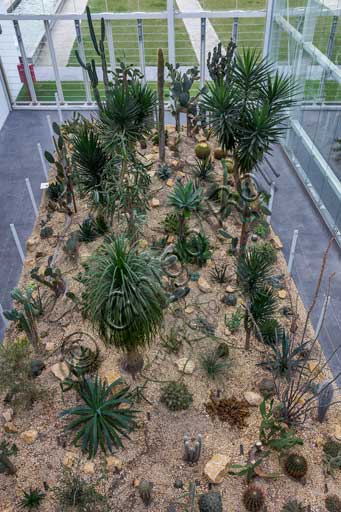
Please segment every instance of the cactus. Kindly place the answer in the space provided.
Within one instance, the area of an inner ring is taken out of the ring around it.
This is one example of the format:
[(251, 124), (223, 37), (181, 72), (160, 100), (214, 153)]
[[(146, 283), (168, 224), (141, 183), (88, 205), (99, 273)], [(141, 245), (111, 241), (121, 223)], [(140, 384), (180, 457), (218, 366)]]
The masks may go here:
[(53, 234), (53, 228), (49, 226), (45, 226), (41, 229), (40, 234), (41, 239), (46, 239), (50, 238)]
[(306, 507), (301, 503), (296, 500), (291, 500), (284, 504), (284, 505), (281, 511), (282, 512), (304, 512), (306, 511)]
[(64, 279), (62, 277), (61, 270), (58, 268), (53, 268), (48, 265), (45, 269), (43, 273), (39, 273), (40, 267), (34, 267), (30, 273), (31, 277), (37, 281), (41, 284), (51, 289), (54, 293), (56, 298), (57, 298), (64, 294), (66, 288)]
[(4, 440), (0, 442), (0, 473), (6, 473), (10, 475), (14, 475), (17, 471), (15, 467), (9, 458), (12, 455), (16, 455), (17, 451), (17, 448), (15, 444), (12, 445), (12, 447), (9, 447), (9, 444)]
[(337, 457), (341, 451), (341, 443), (333, 440), (334, 439), (329, 438), (324, 444), (323, 449), (324, 453), (328, 456), (333, 457)]
[(322, 383), (319, 387), (318, 394), (318, 421), (322, 423), (324, 420), (329, 408), (330, 408), (334, 395), (334, 389), (332, 383), (328, 380)]
[(236, 46), (235, 42), (231, 39), (226, 49), (225, 56), (223, 53), (222, 48), (222, 44), (220, 43), (213, 49), (213, 53), (211, 52), (208, 53), (207, 66), (211, 79), (215, 81), (223, 80), (227, 80), (230, 72)]
[(201, 160), (205, 160), (210, 156), (211, 150), (211, 149), (208, 143), (203, 142), (198, 144), (195, 147), (195, 154), (197, 158)]
[(323, 461), (326, 467), (326, 472), (334, 477), (334, 471), (337, 469), (341, 469), (341, 443), (338, 442), (331, 439), (328, 439), (324, 444), (323, 448), (324, 454)]
[(200, 496), (199, 501), (199, 508), (200, 512), (222, 512), (223, 508), (222, 507), (222, 501), (221, 494), (218, 492), (210, 492)]
[(68, 256), (71, 260), (76, 260), (78, 256), (79, 242), (79, 234), (76, 230), (75, 232), (71, 233), (66, 242), (63, 248), (64, 251)]
[(163, 51), (160, 47), (158, 50), (158, 63), (157, 67), (158, 85), (158, 125), (159, 147), (159, 158), (161, 162), (165, 162), (165, 124), (164, 101), (164, 58)]
[(172, 172), (170, 167), (166, 164), (161, 164), (158, 170), (158, 175), (159, 179), (164, 181), (168, 179), (170, 177), (171, 173)]
[(197, 440), (192, 448), (190, 445), (190, 439), (188, 434), (184, 434), (184, 460), (190, 464), (198, 462), (199, 458), (200, 458), (202, 446), (202, 438), (201, 434), (198, 435)]
[(187, 386), (181, 382), (172, 381), (168, 384), (162, 389), (161, 402), (165, 404), (168, 409), (172, 411), (184, 410), (189, 408), (193, 400), (192, 395), (188, 390)]
[(139, 492), (139, 494), (144, 504), (147, 506), (151, 503), (152, 499), (152, 495), (153, 483), (149, 481), (145, 480), (141, 480), (141, 481), (138, 488)]
[(300, 479), (306, 475), (308, 467), (305, 457), (296, 453), (293, 453), (288, 455), (285, 461), (284, 466), (286, 471), (288, 475), (295, 479)]
[(243, 502), (246, 509), (251, 512), (256, 512), (262, 509), (264, 502), (264, 494), (261, 488), (253, 485), (250, 485), (245, 491), (243, 495)]
[(336, 495), (330, 495), (326, 497), (325, 501), (325, 505), (328, 512), (341, 512), (341, 502), (340, 498)]

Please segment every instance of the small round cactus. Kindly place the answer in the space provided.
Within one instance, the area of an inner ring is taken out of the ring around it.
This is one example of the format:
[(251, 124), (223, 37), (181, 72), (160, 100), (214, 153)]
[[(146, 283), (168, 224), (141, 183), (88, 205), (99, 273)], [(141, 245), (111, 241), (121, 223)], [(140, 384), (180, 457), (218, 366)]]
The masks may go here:
[(200, 497), (199, 502), (199, 508), (200, 512), (222, 512), (223, 508), (222, 507), (222, 501), (221, 494), (218, 492), (211, 492), (204, 494)]
[(323, 450), (326, 455), (334, 458), (338, 456), (341, 451), (341, 443), (329, 438), (324, 444), (323, 446)]
[(264, 504), (264, 494), (261, 488), (253, 485), (250, 485), (245, 491), (243, 495), (243, 502), (245, 507), (247, 511), (253, 512), (257, 512), (261, 510)]
[(330, 495), (326, 497), (325, 504), (326, 508), (328, 512), (341, 512), (341, 502), (340, 498), (336, 495)]
[(189, 408), (193, 400), (192, 395), (188, 390), (187, 386), (182, 382), (171, 381), (170, 383), (165, 386), (162, 390), (161, 399), (160, 397), (161, 402), (165, 404), (168, 409), (172, 411), (184, 410)]
[(307, 472), (308, 466), (305, 457), (296, 453), (293, 453), (288, 455), (285, 461), (285, 469), (288, 475), (295, 479), (299, 479), (305, 476)]
[(290, 500), (284, 505), (281, 512), (304, 512), (306, 511), (306, 507), (296, 500)]
[(195, 153), (196, 157), (200, 159), (200, 160), (204, 160), (210, 156), (211, 150), (210, 146), (206, 143), (205, 142), (201, 142), (195, 146)]
[(227, 151), (221, 148), (216, 148), (214, 151), (214, 157), (216, 160), (220, 160), (226, 157), (227, 155)]
[(153, 483), (149, 481), (145, 480), (142, 480), (139, 485), (139, 494), (144, 504), (147, 506), (151, 503), (152, 499), (152, 495)]
[(171, 175), (172, 171), (170, 167), (166, 164), (161, 164), (158, 170), (158, 178), (164, 181), (168, 179)]

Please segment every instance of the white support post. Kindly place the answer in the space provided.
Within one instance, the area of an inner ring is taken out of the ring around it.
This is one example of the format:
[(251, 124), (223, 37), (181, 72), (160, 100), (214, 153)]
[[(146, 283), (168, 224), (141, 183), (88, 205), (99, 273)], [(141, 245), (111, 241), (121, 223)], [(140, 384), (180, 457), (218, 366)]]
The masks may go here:
[(52, 123), (50, 115), (47, 115), (46, 117), (49, 129), (50, 134), (52, 141), (53, 143), (54, 141), (54, 133), (52, 125)]
[(48, 45), (50, 55), (56, 83), (57, 90), (60, 102), (64, 103), (64, 96), (61, 84), (58, 65), (54, 47), (50, 28), (50, 24), (49, 20), (44, 20), (44, 23), (46, 38)]
[(2, 306), (0, 303), (0, 316), (5, 327), (6, 328), (7, 328), (9, 323), (7, 319), (6, 319), (4, 315), (4, 311)]
[(18, 20), (14, 20), (13, 23), (17, 39), (24, 68), (25, 77), (33, 105), (37, 103), (37, 99), (35, 90), (28, 62), (24, 45), (19, 24)]
[(19, 239), (17, 233), (16, 229), (14, 225), (15, 224), (10, 224), (10, 228), (16, 245), (21, 260), (23, 264), (25, 260), (25, 256)]
[(25, 181), (27, 189), (28, 190), (32, 205), (34, 211), (36, 216), (38, 216), (38, 209), (33, 193), (31, 185), (29, 178), (25, 178)]
[(147, 82), (146, 81), (145, 57), (144, 45), (144, 41), (143, 26), (142, 19), (138, 19), (137, 22), (138, 40), (139, 56), (140, 70), (143, 75), (143, 83)]
[(275, 182), (273, 182), (271, 183), (270, 194), (270, 198), (268, 207), (269, 207), (270, 212), (271, 212), (269, 216), (267, 216), (267, 222), (270, 224), (272, 212), (274, 196), (275, 192)]
[(232, 34), (232, 39), (236, 44), (238, 40), (238, 25), (239, 19), (238, 17), (234, 17), (233, 19)]
[(168, 39), (168, 59), (169, 63), (174, 65), (176, 64), (175, 41), (175, 34), (174, 11), (174, 0), (167, 0), (167, 17)]
[[(268, 0), (267, 2), (266, 17), (265, 32), (264, 36), (263, 53), (263, 58), (269, 58), (270, 54), (270, 46), (272, 37), (272, 29), (274, 20), (275, 6), (275, 1), (277, 0)], [(277, 40), (276, 43), (277, 45)]]
[(38, 150), (40, 157), (43, 169), (44, 174), (47, 182), (48, 179), (48, 172), (46, 162), (41, 145), (40, 143), (37, 143)]
[(58, 112), (59, 120), (61, 124), (64, 122), (63, 117), (62, 110), (61, 110), (59, 98), (58, 93), (55, 93), (55, 98)]
[(111, 20), (105, 20), (105, 24), (107, 37), (108, 46), (109, 54), (110, 67), (112, 72), (114, 72), (116, 68), (116, 63), (114, 45), (113, 38), (112, 25)]
[(326, 295), (323, 303), (321, 311), (316, 328), (315, 332), (315, 336), (317, 339), (319, 335), (322, 327), (326, 312), (330, 302), (330, 295)]
[(200, 86), (201, 90), (203, 88), (205, 83), (206, 67), (206, 18), (201, 18), (201, 27), (200, 48)]
[(299, 232), (298, 229), (295, 229), (293, 233), (293, 236), (291, 244), (289, 259), (288, 266), (288, 272), (291, 276), (294, 259), (296, 247), (298, 235)]
[[(77, 42), (79, 55), (85, 65), (86, 58), (81, 30), (80, 22), (79, 20), (75, 20), (75, 26)], [(85, 87), (86, 96), (86, 100), (89, 104), (90, 103), (92, 102), (90, 85), (89, 80), (89, 78), (86, 70), (82, 67), (81, 66), (82, 72), (84, 85)], [(110, 46), (109, 48), (109, 53), (110, 51)]]

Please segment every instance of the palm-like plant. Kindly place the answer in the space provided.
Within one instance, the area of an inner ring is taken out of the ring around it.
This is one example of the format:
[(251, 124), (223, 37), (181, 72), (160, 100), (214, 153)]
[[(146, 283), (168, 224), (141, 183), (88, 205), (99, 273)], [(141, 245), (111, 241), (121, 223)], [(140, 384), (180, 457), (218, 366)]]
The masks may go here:
[(30, 488), (28, 491), (24, 491), (20, 503), (20, 508), (23, 509), (27, 509), (31, 510), (39, 508), (41, 503), (45, 496), (46, 495), (37, 488), (33, 489), (34, 488)]
[[(129, 438), (129, 433), (136, 427), (135, 418), (138, 411), (121, 406), (126, 405), (131, 406), (131, 398), (128, 393), (129, 387), (122, 388), (122, 379), (118, 379), (108, 386), (96, 376), (94, 380), (89, 378), (81, 380), (77, 389), (80, 397), (84, 402), (84, 404), (63, 411), (60, 416), (75, 416), (76, 418), (65, 427), (65, 431), (78, 430), (73, 442), (77, 445), (80, 440), (83, 452), (88, 452), (90, 458), (96, 456), (99, 446), (104, 453), (108, 449), (111, 453), (113, 448), (123, 448), (122, 437)], [(121, 388), (116, 392), (117, 386)]]
[(123, 237), (119, 237), (113, 240), (107, 240), (100, 247), (88, 260), (85, 271), (81, 277), (81, 281), (84, 286), (84, 291), (82, 295), (84, 314), (97, 329), (106, 342), (111, 343), (127, 354), (124, 364), (127, 370), (135, 373), (143, 366), (143, 360), (137, 351), (152, 340), (162, 321), (166, 298), (160, 281), (161, 269), (160, 262), (146, 252), (138, 253), (136, 245), (130, 246), (128, 240)]
[(185, 236), (186, 226), (186, 219), (189, 218), (192, 212), (199, 209), (203, 198), (203, 192), (201, 188), (195, 188), (192, 182), (190, 180), (184, 184), (178, 182), (169, 196), (169, 204), (177, 210), (179, 218), (179, 236), (180, 240), (184, 240)]

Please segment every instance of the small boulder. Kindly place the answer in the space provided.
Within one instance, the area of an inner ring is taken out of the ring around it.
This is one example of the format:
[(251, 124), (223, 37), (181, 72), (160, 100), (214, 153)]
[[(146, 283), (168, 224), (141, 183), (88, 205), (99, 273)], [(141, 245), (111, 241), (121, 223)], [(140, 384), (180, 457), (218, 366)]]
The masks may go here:
[(12, 408), (9, 408), (5, 409), (2, 415), (6, 422), (11, 422), (14, 414), (14, 412)]
[(53, 342), (47, 342), (45, 346), (46, 351), (49, 352), (53, 352), (55, 348), (55, 346)]
[(50, 370), (56, 378), (62, 381), (66, 379), (69, 375), (70, 371), (68, 365), (63, 361), (64, 362), (59, 362), (54, 364), (50, 369)]
[(178, 359), (176, 363), (179, 370), (180, 371), (186, 374), (191, 374), (193, 373), (195, 368), (195, 364), (192, 360), (185, 357)]
[(77, 455), (73, 452), (66, 452), (63, 461), (63, 465), (68, 468), (71, 468), (77, 461)]
[(169, 178), (166, 182), (166, 185), (169, 187), (173, 187), (174, 185), (174, 180), (170, 179)]
[(38, 431), (33, 429), (22, 432), (20, 435), (20, 438), (27, 444), (32, 444), (37, 440), (38, 436)]
[(83, 468), (83, 472), (86, 474), (91, 475), (95, 473), (95, 464), (92, 462), (88, 462), (84, 464)]
[(107, 456), (106, 459), (106, 464), (107, 468), (109, 471), (112, 470), (121, 471), (123, 467), (123, 461), (120, 459), (114, 456)]
[(18, 432), (18, 428), (16, 426), (12, 421), (9, 421), (4, 424), (4, 432), (12, 434), (12, 433), (16, 433)]
[(34, 359), (34, 360), (31, 361), (30, 366), (30, 375), (34, 378), (38, 377), (42, 372), (45, 368), (45, 365), (43, 361)]
[(336, 425), (335, 430), (334, 428), (333, 436), (337, 441), (341, 441), (341, 424), (337, 424), (339, 425)]
[(160, 200), (156, 198), (152, 198), (151, 202), (151, 206), (154, 207), (159, 207), (160, 205)]
[(199, 290), (204, 293), (208, 293), (211, 291), (211, 287), (209, 283), (202, 277), (200, 277), (198, 281), (197, 280)]
[(248, 391), (244, 393), (244, 397), (247, 402), (252, 406), (258, 406), (262, 403), (263, 399), (263, 397), (258, 393), (252, 391)]
[(207, 478), (214, 484), (218, 484), (222, 483), (227, 472), (230, 463), (230, 459), (226, 455), (220, 454), (215, 454), (206, 464), (204, 469), (204, 473)]
[(268, 398), (273, 396), (274, 395), (276, 391), (276, 387), (274, 382), (273, 379), (268, 378), (264, 378), (259, 382), (258, 387), (260, 393), (264, 398)]
[(279, 290), (278, 293), (278, 297), (283, 300), (284, 299), (287, 297), (287, 291), (283, 289), (281, 290)]

